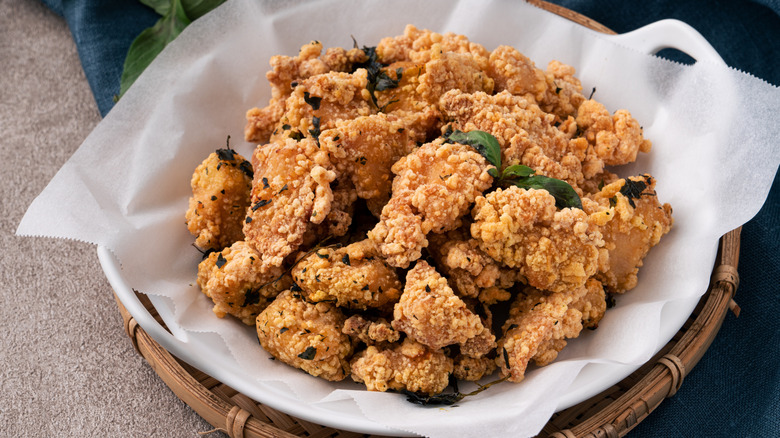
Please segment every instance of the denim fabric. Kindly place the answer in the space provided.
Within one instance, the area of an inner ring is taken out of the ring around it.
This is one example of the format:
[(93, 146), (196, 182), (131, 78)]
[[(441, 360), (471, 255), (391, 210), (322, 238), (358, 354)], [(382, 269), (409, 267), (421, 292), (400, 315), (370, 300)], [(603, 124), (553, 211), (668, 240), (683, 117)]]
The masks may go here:
[[(780, 321), (780, 233), (780, 177), (776, 177), (766, 204), (757, 216), (743, 227), (741, 256), (739, 264), (740, 284), (736, 299), (743, 311), (738, 319), (729, 313), (718, 336), (701, 361), (686, 378), (679, 392), (664, 403), (631, 433), (629, 437), (705, 437), (780, 436)], [(718, 1), (668, 0), (647, 2), (612, 0), (552, 0), (556, 3), (586, 15), (619, 33), (626, 32), (664, 18), (675, 18), (687, 22), (703, 34), (729, 65), (780, 86), (780, 0), (728, 0)], [(117, 94), (126, 50), (137, 34), (156, 21), (157, 17), (150, 9), (133, 0), (111, 1), (83, 0), (65, 1), (43, 0), (52, 10), (65, 17), (78, 47), (80, 58), (101, 113), (105, 115), (113, 105), (113, 96)], [(677, 60), (685, 61), (674, 53), (664, 54)]]

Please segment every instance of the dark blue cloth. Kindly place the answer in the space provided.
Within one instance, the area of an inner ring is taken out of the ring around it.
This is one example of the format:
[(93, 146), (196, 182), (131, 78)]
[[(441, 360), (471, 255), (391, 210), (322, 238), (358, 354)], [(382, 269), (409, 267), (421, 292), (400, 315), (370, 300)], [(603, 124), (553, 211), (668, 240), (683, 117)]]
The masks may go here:
[[(780, 324), (777, 317), (780, 312), (780, 178), (776, 176), (769, 198), (760, 213), (743, 227), (739, 272), (741, 281), (736, 300), (742, 308), (740, 318), (728, 314), (719, 334), (701, 361), (686, 378), (679, 392), (666, 401), (631, 433), (629, 437), (693, 437), (780, 436)], [(612, 0), (553, 0), (554, 2), (583, 14), (622, 34), (663, 18), (675, 18), (686, 22), (702, 33), (729, 65), (754, 75), (776, 85), (780, 85), (780, 0), (731, 0), (715, 1), (667, 0), (647, 2)], [(137, 35), (156, 21), (157, 17), (152, 10), (133, 0), (112, 1), (86, 0), (63, 1), (43, 0), (50, 8), (65, 18), (76, 42), (85, 72), (102, 115), (109, 111), (119, 90), (119, 81), (127, 48)], [(677, 60), (686, 60), (673, 52), (664, 54)]]

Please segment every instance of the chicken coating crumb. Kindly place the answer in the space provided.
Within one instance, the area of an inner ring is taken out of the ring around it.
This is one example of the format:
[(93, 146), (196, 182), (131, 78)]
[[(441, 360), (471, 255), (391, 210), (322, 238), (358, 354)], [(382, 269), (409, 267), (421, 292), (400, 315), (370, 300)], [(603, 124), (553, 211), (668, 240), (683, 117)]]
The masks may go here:
[(673, 225), (672, 210), (670, 204), (661, 204), (656, 195), (655, 188), (655, 179), (647, 175), (619, 180), (603, 187), (602, 191), (590, 197), (604, 208), (609, 205), (609, 209), (594, 214), (605, 214), (611, 211), (610, 220), (601, 228), (609, 255), (608, 267), (597, 274), (596, 278), (603, 282), (604, 286), (612, 293), (623, 293), (635, 287), (638, 281), (638, 271), (651, 248), (659, 243), (662, 236), (668, 233)]
[(341, 332), (346, 318), (337, 307), (330, 303), (308, 303), (298, 295), (286, 290), (280, 294), (264, 311), (257, 316), (256, 323), (258, 339), (263, 348), (273, 356), (287, 364), (303, 370), (312, 375), (332, 381), (341, 381), (350, 373), (349, 360), (353, 352), (350, 338)]
[(396, 175), (393, 181), (393, 194), (387, 205), (383, 208), (379, 223), (368, 235), (377, 244), (380, 251), (390, 265), (405, 268), (421, 256), (421, 250), (429, 244), (425, 236), (431, 232), (440, 233), (457, 228), (461, 224), (460, 217), (466, 213), (476, 198), (492, 184), (492, 177), (487, 173), (491, 167), (483, 157), (470, 146), (454, 143), (445, 143), (442, 138), (422, 146), (393, 165), (392, 170)]
[(213, 312), (221, 318), (229, 314), (237, 318), (247, 325), (254, 325), (257, 316), (281, 291), (290, 287), (292, 281), (289, 275), (284, 275), (283, 268), (264, 265), (259, 254), (243, 241), (239, 241), (219, 252), (213, 252), (198, 265), (197, 283), (204, 294), (214, 302)]
[(400, 332), (396, 331), (386, 319), (382, 318), (378, 318), (374, 320), (367, 319), (358, 314), (347, 318), (341, 331), (354, 339), (367, 345), (381, 346), (385, 346), (389, 343), (396, 343), (400, 338)]
[(540, 289), (558, 292), (583, 286), (588, 278), (599, 270), (600, 250), (604, 245), (601, 233), (596, 225), (590, 223), (590, 218), (582, 209), (570, 208), (556, 211), (555, 200), (546, 190), (524, 189), (513, 186), (505, 190), (499, 189), (477, 199), (473, 212), (474, 222), (471, 227), (472, 236), (480, 242), (480, 248), (496, 260), (508, 266), (518, 268), (530, 285)]
[(195, 245), (202, 250), (217, 250), (230, 246), (235, 242), (243, 239), (243, 229), (244, 213), (249, 204), (253, 171), (250, 163), (242, 156), (231, 149), (219, 149), (207, 157), (196, 169), (191, 179), (192, 195), (189, 200), (189, 207), (185, 216), (188, 229), (196, 238)]
[(329, 214), (333, 200), (333, 193), (329, 185), (336, 177), (327, 156), (312, 139), (305, 138), (298, 142), (291, 139), (258, 147), (253, 157), (255, 168), (251, 197), (251, 202), (243, 228), (245, 240), (262, 255), (263, 262), (280, 267), (284, 259), (301, 245), (305, 234), (312, 224), (321, 223)]
[(363, 382), (370, 391), (405, 390), (417, 393), (432, 395), (440, 393), (448, 386), (449, 376), (453, 371), (453, 361), (442, 352), (433, 350), (407, 337), (400, 345), (396, 344), (393, 348), (382, 349), (372, 346), (354, 356), (351, 362), (351, 377), (357, 382)]
[(376, 249), (371, 241), (363, 240), (338, 249), (328, 248), (318, 249), (298, 262), (292, 270), (293, 279), (301, 287), (303, 296), (311, 302), (334, 301), (338, 306), (352, 309), (365, 310), (369, 308), (390, 309), (400, 297), (403, 286), (393, 268), (389, 266), (379, 257)]
[(469, 381), (477, 381), (494, 373), (497, 367), (494, 359), (486, 357), (476, 358), (463, 355), (458, 355), (454, 360), (454, 375), (458, 380)]
[(451, 344), (462, 344), (483, 332), (484, 328), (479, 316), (471, 312), (463, 301), (457, 297), (447, 283), (447, 280), (425, 261), (418, 261), (413, 269), (408, 272), (403, 293), (394, 310), (393, 328), (403, 332), (413, 339), (435, 350)]

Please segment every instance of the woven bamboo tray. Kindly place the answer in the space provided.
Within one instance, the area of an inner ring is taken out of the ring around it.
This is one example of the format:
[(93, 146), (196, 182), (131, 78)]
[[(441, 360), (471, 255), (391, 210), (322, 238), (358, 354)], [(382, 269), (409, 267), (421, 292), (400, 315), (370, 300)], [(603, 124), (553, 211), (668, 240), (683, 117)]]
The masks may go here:
[[(741, 227), (724, 235), (720, 240), (719, 250), (712, 273), (710, 286), (684, 325), (669, 342), (650, 360), (629, 376), (596, 396), (554, 415), (538, 436), (556, 438), (590, 437), (595, 438), (611, 438), (624, 436), (659, 406), (665, 399), (674, 395), (682, 384), (685, 377), (702, 357), (718, 333), (726, 314), (730, 310), (738, 315), (740, 309), (733, 300), (739, 281), (737, 272)], [(134, 347), (175, 394), (218, 430), (232, 437), (308, 437), (321, 438), (364, 437), (368, 435), (334, 429), (298, 419), (256, 402), (223, 383), (179, 360), (157, 343), (137, 323), (115, 295), (116, 301), (124, 322), (124, 327)], [(611, 30), (592, 20), (565, 8), (539, 0), (528, 0), (528, 2), (597, 31), (614, 34)], [(160, 324), (165, 325), (146, 295), (136, 293), (139, 299)]]

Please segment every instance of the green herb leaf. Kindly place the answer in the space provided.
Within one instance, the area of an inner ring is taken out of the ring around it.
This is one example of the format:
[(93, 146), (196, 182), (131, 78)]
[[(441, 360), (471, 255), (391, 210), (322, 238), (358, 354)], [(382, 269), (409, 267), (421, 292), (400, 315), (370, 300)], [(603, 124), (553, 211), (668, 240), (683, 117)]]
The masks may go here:
[(222, 253), (219, 253), (216, 261), (215, 264), (219, 270), (220, 269), (227, 263), (227, 260), (223, 257)]
[(527, 189), (543, 189), (549, 192), (555, 198), (556, 206), (560, 209), (569, 207), (582, 209), (581, 199), (572, 186), (564, 181), (540, 175), (535, 175), (511, 181), (515, 186)]
[(163, 49), (168, 44), (176, 38), (191, 21), (187, 16), (179, 0), (172, 0), (170, 8), (164, 16), (153, 26), (143, 31), (133, 42), (130, 47), (124, 64), (123, 73), (120, 80), (120, 96), (124, 94), (146, 68)]
[(488, 162), (497, 168), (501, 168), (501, 151), (500, 146), (496, 138), (489, 133), (477, 130), (471, 131), (467, 133), (457, 130), (452, 131), (449, 127), (444, 137), (449, 143), (458, 143), (471, 146), (479, 152), (482, 156), (486, 158)]
[(167, 44), (174, 40), (191, 22), (199, 18), (223, 3), (226, 0), (140, 0), (144, 4), (162, 16), (155, 25), (142, 31), (131, 45), (126, 56), (120, 81), (120, 93), (117, 99), (125, 93), (145, 69), (164, 48)]
[(642, 195), (644, 191), (648, 186), (648, 181), (650, 177), (646, 175), (643, 176), (644, 179), (639, 181), (634, 181), (626, 177), (623, 187), (621, 187), (620, 192), (622, 194), (627, 198), (630, 205), (634, 208), (636, 207), (633, 199), (639, 199)]
[(255, 305), (259, 303), (260, 299), (260, 294), (259, 289), (250, 289), (245, 293), (245, 297), (244, 302), (241, 306), (242, 308), (248, 305)]
[(523, 165), (513, 165), (507, 167), (502, 173), (502, 178), (511, 177), (525, 178), (535, 174), (535, 170), (527, 166)]
[(310, 360), (314, 359), (315, 356), (317, 351), (315, 347), (311, 346), (308, 346), (305, 351), (298, 355), (299, 358), (306, 360)]

